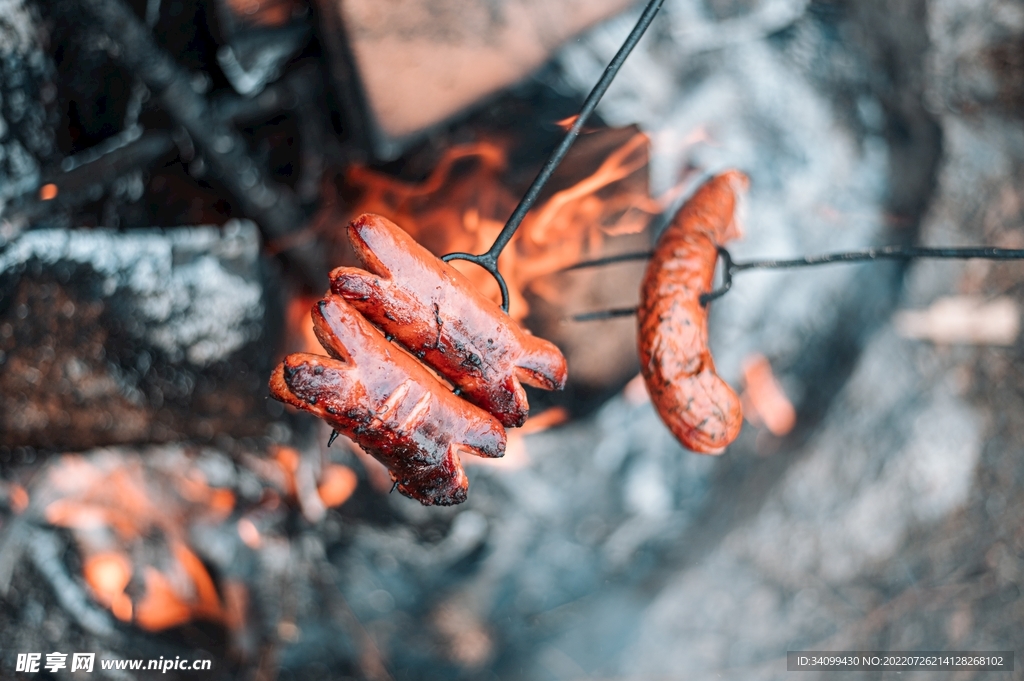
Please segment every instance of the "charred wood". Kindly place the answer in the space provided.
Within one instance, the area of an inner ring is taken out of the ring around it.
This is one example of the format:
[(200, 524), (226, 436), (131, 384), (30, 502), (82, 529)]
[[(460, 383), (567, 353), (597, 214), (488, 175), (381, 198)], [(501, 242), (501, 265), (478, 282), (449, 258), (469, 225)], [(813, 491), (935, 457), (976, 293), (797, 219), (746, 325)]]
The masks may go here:
[[(244, 213), (256, 220), (267, 239), (274, 240), (290, 235), (306, 221), (295, 195), (290, 189), (270, 180), (248, 152), (244, 138), (225, 121), (215, 116), (206, 98), (195, 91), (190, 77), (170, 56), (156, 45), (149, 31), (129, 7), (119, 1), (86, 0), (80, 6), (108, 37), (120, 46), (118, 59), (142, 80), (163, 107), (186, 131), (208, 161), (215, 175), (239, 202)], [(314, 243), (307, 242), (288, 248), (288, 257), (295, 262), (297, 271), (315, 289), (326, 288), (326, 265)]]
[(212, 438), (216, 434), (254, 435), (264, 432), (266, 414), (261, 400), (274, 346), (270, 279), (259, 255), (258, 235), (251, 223), (230, 223), (224, 231), (209, 228), (137, 232), (34, 230), (21, 235), (0, 256), (0, 439), (5, 447), (28, 446), (78, 449), (94, 445), (176, 439), (182, 437)]

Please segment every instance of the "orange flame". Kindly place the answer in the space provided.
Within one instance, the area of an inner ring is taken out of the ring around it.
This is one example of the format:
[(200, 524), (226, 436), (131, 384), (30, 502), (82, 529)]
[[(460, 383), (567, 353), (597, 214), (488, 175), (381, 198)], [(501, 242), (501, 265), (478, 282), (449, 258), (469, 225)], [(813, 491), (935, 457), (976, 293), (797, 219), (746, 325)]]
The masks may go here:
[[(106, 552), (87, 557), (83, 563), (83, 573), (87, 583), (100, 603), (112, 608), (116, 604), (120, 606), (121, 614), (124, 614), (124, 600), (128, 597), (123, 593), (132, 576), (132, 568), (130, 560), (123, 554), (111, 552)], [(128, 598), (127, 613), (127, 619), (131, 618), (131, 602)], [(116, 608), (114, 613), (121, 619), (126, 619), (119, 616)]]
[[(235, 508), (235, 495), (229, 490), (211, 488), (198, 468), (176, 461), (162, 471), (140, 456), (110, 451), (91, 456), (64, 456), (52, 463), (34, 495), (41, 499), (45, 521), (72, 531), (83, 557), (83, 577), (94, 597), (120, 620), (133, 623), (154, 632), (198, 618), (220, 621), (224, 616), (215, 584), (203, 562), (186, 545), (187, 526), (194, 521), (222, 522)], [(154, 536), (162, 536), (165, 543), (142, 550), (138, 547)], [(142, 596), (133, 601), (127, 586), (132, 583), (142, 586)], [(134, 563), (130, 556), (151, 555), (155, 559), (152, 564)]]
[(201, 560), (182, 543), (174, 542), (171, 552), (178, 561), (170, 575), (150, 566), (144, 568), (145, 584), (145, 593), (135, 606), (135, 621), (140, 627), (152, 631), (157, 631), (182, 624), (196, 617), (219, 621), (223, 618), (221, 603), (212, 579)]
[(8, 489), (9, 501), (12, 511), (16, 514), (20, 514), (28, 507), (30, 499), (28, 493), (22, 486), (15, 484), (11, 484)]
[(143, 628), (152, 631), (157, 631), (186, 623), (192, 618), (189, 606), (179, 597), (168, 578), (153, 566), (144, 566), (145, 595), (136, 607), (135, 622)]
[[(642, 132), (633, 132), (620, 147), (612, 151), (594, 172), (581, 181), (553, 193), (529, 213), (497, 263), (510, 290), (510, 315), (519, 320), (528, 315), (527, 290), (547, 300), (558, 299), (558, 290), (541, 284), (541, 278), (587, 257), (599, 254), (607, 237), (642, 232), (650, 215), (660, 212), (662, 203), (648, 197), (645, 175), (642, 182), (623, 182), (646, 170), (649, 140)], [(429, 250), (438, 255), (453, 252), (483, 253), (488, 250), (519, 200), (506, 183), (506, 150), (494, 142), (481, 142), (451, 148), (423, 182), (407, 182), (361, 166), (350, 167), (344, 178), (345, 191), (356, 196), (348, 208), (349, 217), (366, 212), (381, 214), (398, 224)], [(457, 261), (451, 263), (494, 300), (500, 299), (497, 285), (488, 273), (473, 264)], [(320, 220), (318, 230), (330, 230), (329, 238), (343, 240), (336, 220)]]
[(576, 121), (577, 121), (579, 117), (578, 113), (570, 116), (556, 122), (555, 125), (565, 130), (569, 130)]
[(318, 488), (318, 493), (325, 506), (334, 507), (343, 504), (354, 492), (357, 486), (357, 476), (351, 469), (343, 465), (331, 464), (324, 468)]
[(741, 397), (747, 420), (756, 426), (763, 424), (773, 435), (780, 436), (790, 433), (796, 422), (796, 410), (775, 377), (768, 359), (762, 355), (755, 353), (746, 358), (743, 364), (743, 372), (745, 389)]
[(287, 335), (285, 339), (285, 346), (286, 354), (295, 352), (322, 353), (323, 349), (315, 335), (310, 311), (319, 298), (311, 296), (297, 296), (288, 303), (286, 311), (286, 323)]

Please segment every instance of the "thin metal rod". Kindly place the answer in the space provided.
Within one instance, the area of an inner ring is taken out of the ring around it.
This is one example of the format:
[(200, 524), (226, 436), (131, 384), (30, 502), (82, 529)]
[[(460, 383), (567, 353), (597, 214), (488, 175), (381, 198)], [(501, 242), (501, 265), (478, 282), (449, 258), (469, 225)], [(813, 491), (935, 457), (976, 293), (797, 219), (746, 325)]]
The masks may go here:
[[(792, 268), (837, 263), (885, 259), (944, 258), (1005, 260), (1024, 259), (1024, 249), (1008, 249), (988, 247), (939, 248), (896, 246), (887, 246), (847, 252), (824, 254), (793, 259), (768, 259), (733, 263), (733, 272), (751, 269), (773, 269)], [(619, 254), (573, 264), (561, 270), (563, 272), (600, 266), (626, 261), (649, 259), (653, 254), (652, 250), (632, 253)]]
[(502, 292), (502, 310), (508, 311), (509, 296), (504, 280), (497, 268), (498, 257), (512, 238), (525, 216), (537, 200), (543, 188), (566, 155), (628, 56), (644, 34), (665, 0), (650, 0), (632, 31), (609, 64), (583, 104), (578, 115), (559, 145), (551, 154), (488, 251), (483, 254), (450, 253), (441, 259), (447, 262), (453, 260), (467, 260), (487, 269), (498, 282)]
[(577, 322), (603, 320), (631, 316), (637, 313), (637, 307), (619, 308), (578, 314), (568, 318), (572, 321), (579, 321)]
[(546, 162), (510, 217), (488, 253), (496, 260), (498, 255), (508, 243), (557, 167), (561, 163), (623, 64), (636, 45), (644, 34), (663, 4), (664, 0), (650, 0), (637, 23), (584, 102), (576, 119), (570, 127), (562, 141)]
[(1008, 249), (993, 247), (929, 247), (907, 246), (887, 246), (789, 259), (767, 259), (742, 262), (734, 262), (727, 250), (719, 246), (719, 255), (725, 262), (723, 285), (716, 290), (703, 294), (700, 300), (702, 305), (706, 305), (711, 301), (725, 294), (731, 287), (733, 274), (752, 269), (779, 269), (798, 268), (831, 264), (883, 260), (907, 260), (919, 258), (938, 259), (964, 259), (1019, 260), (1024, 259), (1024, 249)]
[[(754, 269), (790, 269), (831, 264), (883, 260), (946, 259), (1024, 260), (1024, 249), (1010, 249), (994, 247), (942, 247), (887, 246), (852, 251), (831, 253), (792, 259), (766, 259), (735, 262), (728, 250), (722, 247), (718, 248), (719, 256), (724, 262), (722, 286), (701, 296), (700, 301), (704, 306), (731, 290), (733, 274)], [(579, 263), (562, 270), (567, 271), (599, 266), (616, 262), (649, 258), (653, 252), (616, 255)], [(590, 312), (568, 317), (572, 321), (593, 321), (628, 316), (636, 313), (637, 308), (622, 308), (610, 310)]]
[(647, 260), (653, 255), (653, 251), (643, 251), (630, 253), (618, 254), (578, 263), (563, 268), (560, 272), (564, 272), (594, 267), (623, 262), (642, 260)]
[(1024, 259), (1024, 249), (1009, 249), (993, 247), (952, 247), (885, 246), (860, 250), (819, 255), (793, 259), (767, 259), (732, 263), (733, 272), (751, 269), (772, 269), (793, 268), (836, 263), (888, 259), (905, 260), (919, 258), (1014, 260)]

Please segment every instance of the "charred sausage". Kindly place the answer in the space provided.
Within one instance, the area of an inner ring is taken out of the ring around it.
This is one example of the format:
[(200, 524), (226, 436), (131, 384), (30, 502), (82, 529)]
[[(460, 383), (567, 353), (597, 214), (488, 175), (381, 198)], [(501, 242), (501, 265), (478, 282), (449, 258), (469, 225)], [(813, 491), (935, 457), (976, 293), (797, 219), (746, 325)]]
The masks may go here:
[(452, 505), (465, 501), (469, 485), (457, 452), (462, 450), (486, 457), (502, 457), (506, 442), (505, 430), (495, 418), (454, 395), (450, 390), (410, 356), (387, 341), (382, 334), (341, 298), (330, 294), (313, 307), (314, 331), (332, 358), (304, 353), (289, 355), (270, 377), (270, 390), (276, 399), (314, 414), (357, 443), (387, 467), (400, 492), (427, 505)]
[(718, 255), (716, 247), (742, 235), (734, 216), (738, 195), (749, 185), (746, 176), (733, 169), (708, 180), (681, 209), (659, 240), (644, 276), (638, 313), (639, 347), (642, 373), (654, 404), (661, 418), (680, 442), (693, 451), (708, 454), (721, 453), (738, 435), (742, 425), (742, 408), (738, 396), (717, 374), (708, 346), (707, 311), (700, 301), (701, 295), (711, 290)]
[(505, 427), (519, 427), (528, 417), (528, 402), (522, 383), (551, 390), (564, 388), (567, 372), (565, 359), (554, 344), (528, 334), (494, 303), (478, 292), (464, 275), (426, 250), (395, 224), (378, 215), (364, 214), (348, 225), (348, 238), (366, 270), (343, 267), (331, 272), (331, 288), (372, 322), (456, 386), (464, 398), (497, 417)]

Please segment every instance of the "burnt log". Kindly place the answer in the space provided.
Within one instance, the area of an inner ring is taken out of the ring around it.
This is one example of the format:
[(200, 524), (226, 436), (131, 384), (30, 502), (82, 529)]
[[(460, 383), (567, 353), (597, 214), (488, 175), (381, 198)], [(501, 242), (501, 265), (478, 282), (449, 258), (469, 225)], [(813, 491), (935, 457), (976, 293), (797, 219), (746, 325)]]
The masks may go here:
[(269, 270), (259, 256), (259, 235), (252, 223), (235, 221), (224, 227), (135, 232), (40, 230), (25, 233), (0, 253), (0, 442), (3, 446), (77, 449), (111, 444), (165, 441), (186, 438), (206, 440), (222, 433), (234, 436), (261, 435), (267, 422), (263, 398), (275, 344), (268, 284)]

